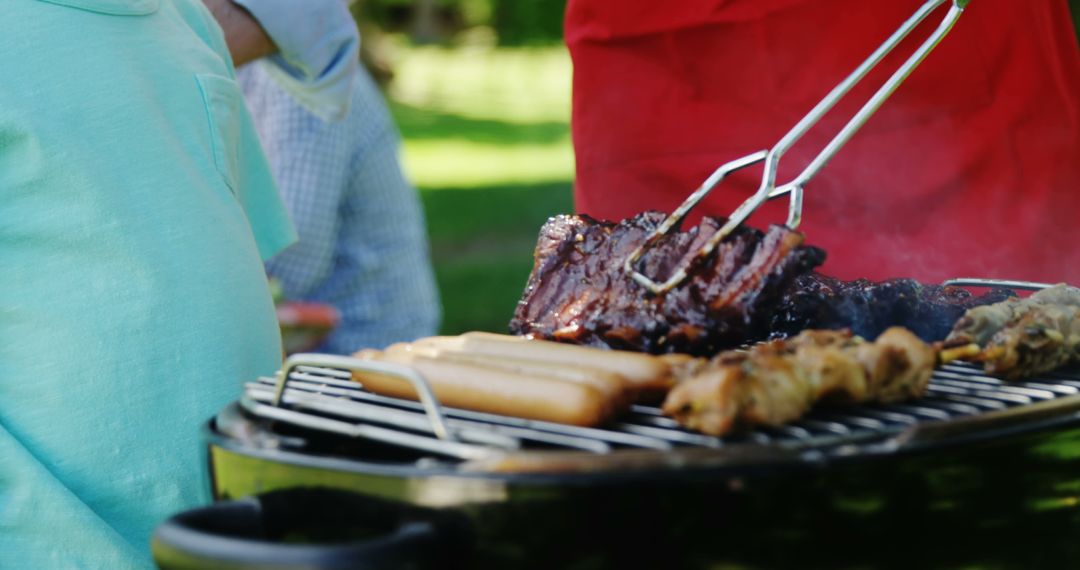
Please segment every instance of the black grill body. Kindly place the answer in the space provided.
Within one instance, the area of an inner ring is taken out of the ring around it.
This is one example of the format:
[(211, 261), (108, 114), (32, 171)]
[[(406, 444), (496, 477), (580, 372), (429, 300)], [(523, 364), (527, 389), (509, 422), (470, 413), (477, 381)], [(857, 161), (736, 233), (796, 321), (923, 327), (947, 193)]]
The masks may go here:
[[(1080, 560), (1080, 407), (1076, 404), (1080, 377), (1068, 372), (1021, 384), (1004, 385), (962, 365), (937, 372), (928, 398), (898, 406), (815, 411), (805, 422), (712, 442), (690, 438), (641, 407), (616, 432), (648, 435), (670, 443), (669, 450), (616, 443), (604, 454), (531, 442), (501, 460), (454, 458), (260, 416), (252, 391), (206, 426), (214, 498), (224, 501), (277, 490), (329, 488), (409, 509), (423, 509), (460, 516), (467, 531), (444, 534), (467, 546), (440, 560), (439, 567), (512, 568), (1073, 568)], [(308, 370), (288, 388), (348, 400), (331, 371)], [(339, 415), (312, 412), (312, 400), (286, 398), (285, 409), (343, 421)], [(410, 410), (414, 403), (381, 403)]]
[(462, 567), (507, 568), (960, 568), (974, 565), (990, 568), (1066, 568), (1080, 561), (1080, 510), (1080, 426), (1071, 422), (960, 445), (941, 445), (910, 452), (832, 458), (819, 463), (800, 461), (706, 469), (670, 470), (615, 476), (608, 474), (558, 476), (465, 474), (358, 460), (343, 461), (284, 451), (258, 450), (212, 434), (210, 449), (215, 498), (225, 500), (279, 489), (326, 487), (414, 506), (454, 510), (467, 518), (473, 540)]

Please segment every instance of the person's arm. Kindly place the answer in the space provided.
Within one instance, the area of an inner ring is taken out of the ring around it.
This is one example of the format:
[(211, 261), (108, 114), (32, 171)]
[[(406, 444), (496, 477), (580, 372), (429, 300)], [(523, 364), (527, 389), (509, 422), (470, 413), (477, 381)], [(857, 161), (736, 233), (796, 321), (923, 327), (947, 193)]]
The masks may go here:
[(247, 9), (235, 3), (231, 0), (204, 0), (205, 4), (209, 9), (223, 30), (235, 66), (238, 67), (254, 60), (276, 53), (278, 49), (273, 40), (262, 26)]
[(342, 119), (346, 114), (359, 64), (359, 34), (347, 4), (342, 0), (203, 0), (222, 24), (235, 64), (239, 66), (260, 56), (266, 56), (267, 70), (303, 106), (324, 120)]

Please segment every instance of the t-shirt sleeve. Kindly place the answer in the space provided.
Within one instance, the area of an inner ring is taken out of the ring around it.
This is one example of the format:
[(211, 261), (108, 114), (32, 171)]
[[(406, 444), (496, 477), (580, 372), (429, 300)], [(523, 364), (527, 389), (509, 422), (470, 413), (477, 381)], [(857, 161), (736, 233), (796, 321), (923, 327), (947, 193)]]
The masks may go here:
[(267, 72), (304, 107), (324, 120), (340, 120), (346, 116), (359, 66), (359, 35), (349, 10), (341, 0), (234, 0), (252, 14), (279, 48), (279, 53), (267, 58)]

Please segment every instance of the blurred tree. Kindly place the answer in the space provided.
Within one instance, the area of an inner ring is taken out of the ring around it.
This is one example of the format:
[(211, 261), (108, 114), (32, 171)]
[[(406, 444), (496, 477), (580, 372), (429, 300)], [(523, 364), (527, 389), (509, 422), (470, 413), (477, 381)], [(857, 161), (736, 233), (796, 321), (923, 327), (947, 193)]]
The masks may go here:
[(567, 0), (495, 0), (494, 23), (500, 45), (527, 45), (548, 44), (560, 41), (562, 37), (563, 17)]
[(1069, 0), (1069, 5), (1071, 10), (1075, 28), (1077, 32), (1078, 40), (1080, 40), (1080, 0)]
[(413, 13), (411, 29), (411, 36), (414, 42), (419, 43), (431, 43), (439, 40), (438, 12), (438, 0), (413, 0)]
[(354, 15), (366, 25), (375, 25), (387, 32), (406, 32), (417, 44), (452, 40), (457, 34), (466, 29), (478, 27), (490, 27), (494, 29), (500, 45), (539, 45), (556, 43), (561, 40), (563, 15), (567, 0), (360, 0), (354, 8)]

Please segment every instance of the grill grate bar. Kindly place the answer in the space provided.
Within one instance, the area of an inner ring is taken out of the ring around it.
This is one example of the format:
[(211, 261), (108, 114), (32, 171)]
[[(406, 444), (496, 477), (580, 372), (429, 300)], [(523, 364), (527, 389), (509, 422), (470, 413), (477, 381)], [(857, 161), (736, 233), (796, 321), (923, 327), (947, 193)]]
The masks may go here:
[(970, 404), (938, 399), (931, 396), (922, 399), (918, 401), (920, 406), (937, 408), (945, 411), (953, 416), (964, 416), (977, 414), (985, 410), (977, 406)]
[(348, 390), (353, 391), (358, 388), (358, 384), (349, 378), (343, 379), (335, 377), (326, 377), (307, 372), (295, 372), (289, 376), (291, 377), (290, 386), (293, 381), (305, 381), (318, 384), (339, 387)]
[(349, 381), (351, 382), (352, 374), (348, 371), (331, 368), (319, 367), (302, 365), (296, 367), (294, 374), (303, 373), (309, 373), (320, 378), (337, 378)]
[(911, 404), (892, 404), (886, 408), (901, 414), (911, 415), (934, 421), (944, 421), (950, 419), (952, 415), (941, 409)]
[(630, 423), (658, 428), (673, 429), (681, 429), (681, 426), (674, 420), (668, 417), (645, 415), (637, 415), (632, 417)]
[(988, 385), (996, 387), (1004, 386), (1006, 384), (1001, 380), (993, 377), (967, 373), (959, 373), (946, 370), (937, 370), (935, 374), (934, 378), (937, 383), (948, 383), (953, 382), (978, 383), (984, 387)]
[(881, 440), (922, 422), (939, 422), (1080, 394), (1080, 375), (1075, 372), (1054, 372), (1023, 382), (1008, 382), (986, 375), (980, 367), (963, 363), (951, 363), (936, 370), (924, 397), (914, 401), (843, 408), (819, 408), (798, 421), (783, 426), (758, 429), (722, 439), (684, 429), (654, 406), (634, 405), (623, 420), (605, 428), (585, 428), (443, 407), (446, 425), (461, 441), (449, 442), (432, 437), (432, 428), (421, 403), (372, 394), (351, 379), (350, 372), (314, 366), (297, 366), (290, 376), (283, 409), (264, 404), (272, 394), (276, 379), (262, 378), (248, 386), (242, 403), (249, 413), (311, 429), (355, 437), (366, 437), (460, 460), (509, 449), (565, 448), (600, 454), (627, 448), (666, 450), (686, 446), (718, 448), (733, 442), (841, 450), (861, 442)]
[(867, 430), (876, 432), (885, 430), (887, 424), (878, 419), (849, 413), (833, 412), (819, 416), (840, 423), (852, 426), (858, 431)]
[(1006, 403), (996, 400), (990, 400), (971, 396), (956, 394), (942, 394), (932, 394), (932, 396), (944, 401), (951, 402), (957, 402), (970, 405), (980, 409), (981, 412), (1001, 410), (1007, 407)]
[(329, 433), (335, 433), (355, 438), (362, 438), (398, 446), (414, 448), (422, 451), (464, 460), (490, 457), (492, 450), (487, 447), (447, 441), (367, 424), (353, 424), (284, 408), (255, 402), (245, 396), (241, 401), (241, 406), (255, 415)]
[(958, 402), (964, 402), (988, 410), (1005, 408), (1011, 404), (1016, 405), (1030, 404), (1032, 399), (1012, 394), (996, 394), (992, 392), (988, 393), (980, 391), (973, 393), (962, 390), (950, 390), (945, 386), (932, 386), (926, 393), (946, 399), (951, 399)]
[(1080, 393), (1080, 387), (1072, 385), (1062, 384), (1047, 384), (1039, 382), (1028, 382), (1027, 386), (1031, 388), (1048, 391), (1056, 395), (1063, 396), (1072, 395)]
[[(322, 398), (316, 393), (290, 389), (285, 392), (284, 401), (296, 411), (307, 411), (323, 413), (350, 420), (357, 420), (391, 426), (434, 436), (431, 426), (425, 415), (357, 402), (349, 402), (339, 399)], [(487, 429), (479, 429), (458, 423), (457, 435), (462, 441), (512, 450), (521, 449), (521, 442), (517, 440)], [(251, 399), (262, 404), (272, 404), (274, 397), (274, 391), (261, 385), (247, 393)]]
[(996, 401), (1008, 404), (1018, 404), (1023, 405), (1032, 403), (1032, 398), (1022, 395), (1014, 394), (1002, 391), (976, 390), (957, 388), (945, 385), (937, 385), (929, 387), (928, 392), (935, 395), (939, 394), (945, 396), (953, 395), (970, 396), (989, 401)]
[(804, 419), (793, 424), (794, 425), (800, 425), (805, 427), (822, 433), (828, 433), (841, 436), (847, 435), (852, 432), (851, 428), (839, 422), (814, 419)]
[[(1004, 385), (994, 387), (993, 391), (1002, 393), (1018, 395), (1040, 400), (1053, 399), (1057, 395), (1054, 390), (1029, 385), (1024, 387)], [(968, 390), (980, 391), (984, 391), (988, 389), (986, 384), (974, 382), (952, 381), (937, 382), (937, 386)], [(1067, 391), (1057, 391), (1061, 394), (1075, 393), (1075, 388), (1071, 392)]]
[(777, 428), (773, 428), (769, 431), (774, 431), (788, 438), (799, 440), (808, 440), (814, 437), (809, 430), (806, 429), (795, 424), (788, 424)]
[[(447, 423), (462, 440), (483, 443), (506, 449), (520, 449), (523, 440), (530, 440), (538, 443), (561, 447), (574, 448), (601, 454), (610, 452), (612, 447), (603, 441), (594, 438), (573, 436), (536, 430), (464, 420), (451, 419)], [(394, 406), (374, 405), (358, 401), (350, 402), (339, 408), (320, 404), (318, 400), (307, 400), (314, 410), (332, 413), (340, 413), (352, 419), (382, 423), (422, 432), (431, 432), (431, 427), (421, 406), (417, 405), (415, 410), (408, 410)], [(353, 397), (346, 390), (314, 390), (300, 382), (295, 382), (285, 394), (294, 394), (293, 390), (302, 391), (309, 395), (335, 395)], [(247, 393), (261, 402), (271, 402), (273, 389), (263, 382)], [(379, 411), (389, 411), (397, 412), (392, 416), (381, 415)]]
[(629, 423), (618, 423), (611, 427), (630, 433), (661, 439), (680, 444), (714, 448), (723, 446), (724, 442), (721, 438), (717, 438), (682, 430), (661, 428), (645, 425)]
[(881, 405), (874, 405), (863, 408), (861, 413), (882, 420), (886, 423), (904, 425), (912, 425), (918, 423), (918, 417), (907, 413), (903, 413), (892, 411)]
[[(589, 428), (502, 416), (453, 408), (443, 407), (445, 417), (471, 420), (487, 425), (490, 429), (496, 426), (514, 427), (529, 430), (530, 438), (541, 438), (548, 440), (543, 434), (550, 433), (565, 436), (585, 438), (626, 447), (633, 447), (666, 450), (672, 448), (669, 442), (653, 437), (608, 430)], [(336, 396), (343, 396), (357, 401), (377, 403), (386, 406), (423, 412), (422, 404), (416, 402), (376, 395), (363, 390), (360, 385), (351, 381), (329, 381), (325, 387), (321, 385), (322, 378), (303, 374), (292, 374), (289, 386)], [(274, 384), (275, 380), (271, 378), (259, 378), (261, 384)]]

